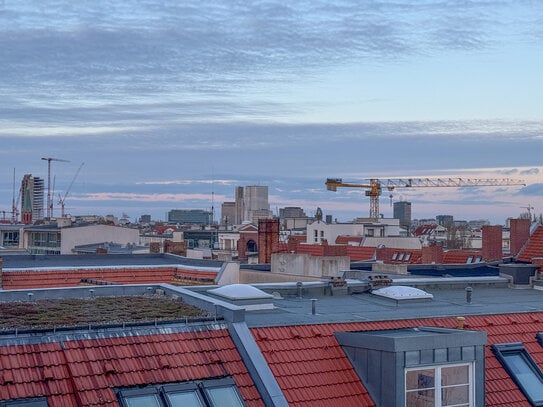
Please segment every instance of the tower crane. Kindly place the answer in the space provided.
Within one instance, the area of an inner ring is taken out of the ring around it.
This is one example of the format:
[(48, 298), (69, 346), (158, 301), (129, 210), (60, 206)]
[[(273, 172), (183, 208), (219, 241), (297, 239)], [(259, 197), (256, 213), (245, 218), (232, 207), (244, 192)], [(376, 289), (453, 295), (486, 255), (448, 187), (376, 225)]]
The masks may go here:
[(40, 158), (48, 162), (48, 180), (47, 207), (47, 218), (51, 220), (53, 209), (53, 202), (51, 194), (51, 161), (64, 162), (69, 162), (68, 160), (58, 159), (60, 158), (45, 157)]
[(471, 187), (494, 186), (504, 186), (525, 185), (524, 181), (505, 178), (488, 179), (466, 178), (446, 178), (442, 179), (438, 178), (417, 178), (395, 179), (384, 179), (374, 178), (368, 179), (369, 183), (346, 183), (340, 178), (328, 178), (325, 183), (329, 191), (337, 191), (337, 187), (343, 187), (366, 188), (365, 195), (370, 198), (370, 218), (375, 219), (379, 218), (379, 198), (383, 188), (391, 192), (397, 188), (428, 187)]
[(58, 202), (61, 206), (61, 217), (64, 217), (65, 213), (64, 208), (65, 210), (65, 201), (70, 191), (72, 186), (80, 171), (84, 164), (84, 161), (79, 167), (65, 192), (64, 196), (59, 195), (59, 200)]

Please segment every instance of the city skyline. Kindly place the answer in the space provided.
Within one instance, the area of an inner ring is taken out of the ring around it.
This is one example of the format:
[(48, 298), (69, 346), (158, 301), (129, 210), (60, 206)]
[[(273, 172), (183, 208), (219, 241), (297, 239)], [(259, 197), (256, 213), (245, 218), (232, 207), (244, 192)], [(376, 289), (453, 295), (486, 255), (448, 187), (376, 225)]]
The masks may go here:
[[(405, 199), (413, 203), (413, 219), (448, 214), (465, 219), (486, 219), (499, 225), (533, 205), (535, 214), (543, 212), (542, 152), (543, 118), (539, 105), (543, 87), (538, 67), (543, 66), (543, 4), (529, 1), (359, 1), (243, 2), (124, 2), (10, 1), (0, 1), (0, 143), (0, 211), (11, 211), (14, 168), (17, 191), (24, 173), (46, 178), (46, 168), (40, 157), (57, 157), (71, 162), (54, 164), (55, 202), (65, 192), (82, 161), (86, 163), (65, 200), (68, 214), (130, 214), (132, 220), (147, 212), (160, 221), (169, 209), (214, 207), (217, 220), (221, 202), (234, 200), (234, 186), (269, 185), (270, 207), (301, 206), (310, 217), (318, 208), (342, 221), (369, 214), (369, 203), (362, 190), (327, 191), (324, 182), (331, 176), (355, 182), (370, 178), (443, 177), (508, 178), (525, 179), (527, 187), (395, 190), (393, 200)], [(381, 198), (382, 211), (386, 217), (392, 213), (387, 192)]]

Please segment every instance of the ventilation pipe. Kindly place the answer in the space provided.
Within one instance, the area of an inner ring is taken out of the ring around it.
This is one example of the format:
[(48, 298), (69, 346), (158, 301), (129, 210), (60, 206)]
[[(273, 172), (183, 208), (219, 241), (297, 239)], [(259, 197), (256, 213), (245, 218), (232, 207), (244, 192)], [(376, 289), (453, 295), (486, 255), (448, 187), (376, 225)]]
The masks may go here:
[(472, 300), (472, 294), (473, 288), (470, 286), (469, 286), (465, 288), (466, 294), (466, 302), (469, 304), (471, 304)]
[(465, 317), (458, 317), (456, 318), (457, 322), (457, 329), (461, 329), (460, 330), (464, 329), (464, 327)]

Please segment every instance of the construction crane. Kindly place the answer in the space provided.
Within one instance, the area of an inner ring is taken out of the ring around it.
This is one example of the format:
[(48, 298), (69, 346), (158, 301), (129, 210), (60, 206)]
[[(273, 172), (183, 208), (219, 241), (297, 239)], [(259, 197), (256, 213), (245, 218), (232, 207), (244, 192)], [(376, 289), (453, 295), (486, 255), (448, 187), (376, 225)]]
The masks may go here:
[(472, 187), (495, 186), (504, 186), (525, 185), (524, 181), (505, 178), (490, 179), (458, 178), (447, 178), (443, 179), (437, 178), (418, 178), (396, 179), (382, 179), (374, 178), (368, 179), (369, 183), (346, 183), (340, 178), (328, 178), (325, 183), (329, 191), (337, 191), (337, 187), (343, 187), (366, 188), (365, 195), (370, 198), (370, 218), (375, 219), (379, 218), (379, 198), (383, 188), (391, 192), (397, 188), (428, 187)]
[(62, 197), (59, 193), (59, 199), (58, 203), (60, 204), (61, 208), (61, 217), (65, 217), (65, 201), (73, 185), (75, 180), (84, 164), (83, 162), (79, 167), (71, 181), (63, 196)]
[(19, 192), (17, 196), (17, 198), (15, 198), (15, 183), (16, 185), (15, 176), (15, 167), (13, 170), (13, 182), (12, 203), (12, 207), (11, 216), (12, 214), (11, 223), (15, 225), (18, 221), (18, 207), (21, 195), (21, 193), (22, 185), (19, 189)]
[(529, 204), (527, 204), (529, 205), (525, 207), (521, 207), (522, 209), (526, 209), (530, 220), (532, 219), (532, 210), (536, 209), (535, 208)]
[(59, 158), (45, 157), (40, 158), (48, 162), (48, 184), (47, 189), (48, 187), (47, 200), (47, 218), (50, 219), (52, 218), (53, 206), (53, 200), (51, 194), (51, 163), (52, 161), (63, 162), (69, 162), (68, 160), (58, 159)]

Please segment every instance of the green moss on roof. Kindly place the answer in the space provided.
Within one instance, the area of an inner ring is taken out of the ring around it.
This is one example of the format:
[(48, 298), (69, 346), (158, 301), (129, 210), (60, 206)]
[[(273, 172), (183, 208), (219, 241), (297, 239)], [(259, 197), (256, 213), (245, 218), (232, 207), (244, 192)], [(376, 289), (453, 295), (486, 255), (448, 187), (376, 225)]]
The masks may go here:
[(0, 330), (51, 328), (58, 327), (105, 324), (144, 322), (198, 318), (207, 316), (206, 312), (198, 308), (186, 304), (177, 299), (160, 296), (123, 296), (119, 297), (99, 297), (87, 299), (51, 299), (32, 301), (0, 303)]

